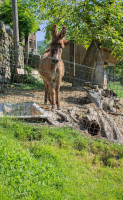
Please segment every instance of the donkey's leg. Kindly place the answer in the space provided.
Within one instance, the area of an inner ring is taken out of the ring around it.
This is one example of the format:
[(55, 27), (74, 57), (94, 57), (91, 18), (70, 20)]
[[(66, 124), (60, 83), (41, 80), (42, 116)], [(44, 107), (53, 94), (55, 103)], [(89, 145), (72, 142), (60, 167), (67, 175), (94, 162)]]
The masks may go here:
[(47, 104), (48, 91), (48, 84), (47, 86), (46, 82), (44, 82), (45, 86), (45, 93), (44, 104)]
[(55, 107), (55, 88), (53, 87), (51, 87), (51, 93), (52, 105), (52, 109), (56, 108)]
[(60, 75), (61, 74), (59, 74), (56, 85), (56, 99), (57, 109), (60, 109), (60, 85), (62, 78)]
[(47, 89), (45, 87), (45, 95), (44, 104), (47, 104)]
[(48, 86), (48, 99), (50, 103), (51, 104), (52, 104), (52, 100), (50, 88)]
[(57, 109), (60, 109), (60, 86), (57, 86), (56, 89), (56, 101)]

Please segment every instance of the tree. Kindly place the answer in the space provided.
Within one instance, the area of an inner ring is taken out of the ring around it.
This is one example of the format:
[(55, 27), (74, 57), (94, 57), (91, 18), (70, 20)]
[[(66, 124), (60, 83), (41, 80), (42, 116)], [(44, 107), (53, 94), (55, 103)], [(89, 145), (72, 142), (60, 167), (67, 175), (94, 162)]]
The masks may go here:
[(49, 41), (47, 40), (42, 40), (44, 41), (39, 41), (38, 44), (38, 50), (41, 55), (45, 54), (44, 53), (48, 48), (51, 42), (49, 39)]
[[(18, 5), (18, 11), (19, 25), (20, 41), (24, 38), (28, 37), (30, 33), (31, 34), (32, 34), (37, 31), (39, 27), (38, 26), (39, 22), (33, 8), (30, 3), (30, 1), (20, 0), (17, 1)], [(4, 2), (0, 4), (0, 11), (1, 9), (0, 16), (0, 20), (1, 20), (5, 23), (10, 25), (12, 28), (12, 4), (11, 0), (5, 0)]]
[(123, 31), (122, 14), (122, 6), (123, 4), (121, 0), (63, 0), (65, 1), (60, 0), (56, 1), (57, 0), (45, 0), (43, 1), (35, 0), (37, 8), (40, 13), (38, 17), (43, 20), (48, 20), (48, 24), (46, 28), (46, 37), (49, 38), (49, 31), (51, 30), (51, 26), (55, 23), (61, 28), (62, 25), (66, 25), (67, 29), (67, 38), (73, 40), (73, 39), (79, 44), (83, 45), (87, 50), (87, 52), (83, 63), (82, 64), (90, 66), (92, 69), (94, 66), (94, 60), (95, 54), (97, 49), (102, 45), (111, 49), (112, 49), (114, 54), (120, 58), (123, 54), (123, 42), (122, 35)]
[(120, 77), (120, 82), (123, 86), (123, 60), (121, 61), (120, 62), (116, 64), (115, 68), (115, 72), (116, 76)]
[[(19, 27), (19, 31), (20, 41), (22, 41), (22, 39), (25, 39), (25, 64), (28, 65), (29, 50), (28, 45), (29, 47), (29, 43), (28, 38), (30, 34), (32, 34), (37, 31), (39, 27), (38, 26), (39, 21), (38, 23), (37, 15), (35, 13), (31, 3), (30, 2), (30, 1), (23, 0), (19, 0), (17, 1), (18, 7), (18, 11)], [(1, 20), (5, 23), (9, 24), (12, 28), (12, 1), (10, 0), (5, 0), (0, 6), (1, 13), (0, 14), (0, 20)]]
[(92, 41), (93, 40), (98, 40), (102, 43), (106, 45), (108, 47), (112, 48), (117, 55), (120, 56), (122, 55), (121, 49), (122, 45), (123, 45), (121, 40), (122, 40), (121, 36), (123, 36), (122, 13), (122, 6), (123, 4), (121, 0), (117, 1), (118, 0), (85, 0), (81, 1), (73, 0), (63, 0), (65, 1), (57, 0), (59, 1), (51, 0), (39, 1), (37, 0), (38, 4), (39, 5), (41, 10), (45, 10), (40, 14), (41, 19), (45, 20), (48, 19), (48, 25), (47, 29), (49, 32), (49, 30), (54, 23), (57, 23), (60, 28), (63, 24), (67, 26), (68, 39), (73, 39), (77, 41), (75, 42), (82, 44), (87, 48)]

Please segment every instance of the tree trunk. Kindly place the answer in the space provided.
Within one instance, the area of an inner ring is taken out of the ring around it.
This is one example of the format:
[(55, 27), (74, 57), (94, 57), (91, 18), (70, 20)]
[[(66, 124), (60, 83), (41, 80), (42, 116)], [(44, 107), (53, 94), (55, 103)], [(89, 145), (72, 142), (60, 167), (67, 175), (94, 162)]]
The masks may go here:
[(28, 36), (25, 36), (25, 65), (28, 65), (29, 55), (29, 40)]
[(100, 125), (99, 121), (98, 114), (93, 108), (89, 108), (88, 113), (84, 119), (84, 123), (86, 127), (87, 128), (89, 133), (94, 136), (94, 135), (98, 135), (100, 131)]
[(83, 86), (85, 82), (89, 81), (93, 81), (94, 72), (95, 66), (95, 59), (96, 53), (99, 47), (99, 41), (97, 40), (93, 40), (87, 50), (84, 60), (82, 64), (84, 66), (81, 66), (80, 70), (76, 70), (76, 75), (73, 79), (72, 84), (73, 87), (78, 87)]
[(121, 75), (120, 82), (122, 86), (123, 84), (123, 72)]
[(86, 72), (85, 76), (87, 76), (84, 78), (88, 81), (93, 81), (93, 77), (94, 73), (92, 72), (94, 72), (95, 64), (95, 57), (97, 50), (98, 52), (99, 45), (99, 41), (97, 40), (93, 40), (88, 49), (87, 50), (84, 60), (82, 64), (83, 65), (88, 66), (88, 68), (86, 68)]

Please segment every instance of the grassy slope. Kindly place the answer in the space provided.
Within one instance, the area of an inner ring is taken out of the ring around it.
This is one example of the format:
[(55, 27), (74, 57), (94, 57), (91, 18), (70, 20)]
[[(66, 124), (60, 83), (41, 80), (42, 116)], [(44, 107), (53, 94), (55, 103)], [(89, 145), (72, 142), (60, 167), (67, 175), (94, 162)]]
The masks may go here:
[(0, 179), (0, 189), (1, 193), (0, 200), (13, 199), (22, 199), (35, 200), (39, 199), (48, 200), (93, 200), (105, 200), (109, 199), (114, 200), (123, 198), (122, 184), (123, 180), (122, 173), (122, 159), (123, 147), (116, 144), (112, 144), (98, 140), (96, 141), (86, 137), (70, 129), (66, 128), (59, 129), (55, 128), (40, 127), (38, 128), (24, 124), (20, 122), (12, 122), (6, 118), (0, 121), (0, 173), (1, 171)]

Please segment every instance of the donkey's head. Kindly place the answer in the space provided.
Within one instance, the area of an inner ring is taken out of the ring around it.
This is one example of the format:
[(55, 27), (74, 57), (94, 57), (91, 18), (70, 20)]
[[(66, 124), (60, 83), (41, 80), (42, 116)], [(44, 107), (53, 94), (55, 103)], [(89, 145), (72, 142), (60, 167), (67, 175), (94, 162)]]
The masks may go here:
[(62, 52), (62, 48), (66, 47), (65, 46), (64, 44), (65, 44), (64, 38), (66, 34), (66, 28), (64, 25), (60, 33), (58, 33), (57, 28), (57, 27), (58, 26), (54, 25), (51, 32), (52, 36), (52, 41), (50, 46), (51, 48), (51, 55), (53, 58), (53, 60), (56, 64), (60, 58), (61, 59)]

